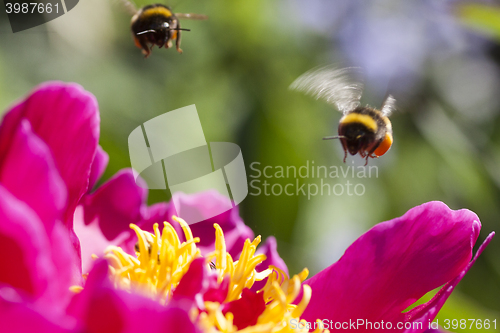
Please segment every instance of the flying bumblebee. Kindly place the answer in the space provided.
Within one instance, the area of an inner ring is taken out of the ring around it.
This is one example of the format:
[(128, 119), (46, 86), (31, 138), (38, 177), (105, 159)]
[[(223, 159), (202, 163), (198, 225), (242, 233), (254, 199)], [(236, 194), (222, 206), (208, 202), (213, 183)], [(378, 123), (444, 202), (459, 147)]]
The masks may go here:
[(390, 148), (393, 142), (392, 127), (389, 117), (396, 108), (396, 100), (390, 95), (386, 98), (380, 110), (367, 106), (360, 106), (360, 101), (364, 85), (358, 77), (361, 73), (360, 68), (349, 68), (337, 69), (331, 66), (327, 66), (318, 69), (314, 69), (303, 74), (291, 84), (290, 89), (301, 91), (334, 105), (343, 115), (339, 122), (338, 135), (322, 138), (325, 140), (340, 139), (344, 152), (344, 163), (345, 163), (348, 151), (353, 156), (359, 153), (362, 158), (366, 158), (365, 166), (370, 158), (377, 158), (385, 154)]
[(160, 48), (164, 46), (168, 48), (172, 47), (174, 39), (177, 52), (182, 53), (180, 46), (181, 40), (181, 31), (190, 31), (190, 29), (181, 29), (179, 19), (205, 20), (209, 18), (205, 15), (187, 13), (178, 13), (174, 14), (170, 7), (162, 4), (156, 4), (148, 5), (138, 10), (131, 0), (121, 0), (126, 10), (133, 15), (131, 22), (131, 29), (134, 40), (136, 46), (141, 49), (146, 58), (150, 56), (152, 48), (155, 44)]

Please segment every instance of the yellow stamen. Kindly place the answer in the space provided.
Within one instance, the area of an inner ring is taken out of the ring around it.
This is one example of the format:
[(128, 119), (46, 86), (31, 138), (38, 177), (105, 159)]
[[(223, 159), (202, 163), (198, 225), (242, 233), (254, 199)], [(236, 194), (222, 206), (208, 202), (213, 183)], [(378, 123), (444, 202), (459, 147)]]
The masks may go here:
[(201, 256), (199, 251), (196, 247), (195, 243), (199, 242), (199, 238), (193, 238), (187, 223), (182, 220), (176, 218), (184, 230), (186, 241), (181, 243), (174, 228), (166, 222), (161, 235), (157, 224), (153, 225), (154, 235), (144, 231), (132, 223), (130, 226), (136, 233), (138, 240), (138, 250), (136, 258), (126, 253), (120, 248), (111, 246), (106, 249), (104, 257), (108, 262), (111, 268), (110, 275), (115, 287), (131, 291), (137, 291), (156, 299), (163, 304), (167, 302), (173, 291), (189, 268), (192, 261), (196, 258)]
[(76, 293), (80, 293), (84, 288), (80, 286), (72, 286), (68, 289), (72, 292), (76, 294)]
[[(301, 322), (300, 317), (306, 309), (311, 297), (311, 287), (302, 284), (309, 274), (307, 269), (289, 279), (287, 275), (277, 267), (271, 266), (258, 273), (255, 268), (267, 258), (264, 254), (255, 255), (257, 247), (261, 241), (261, 237), (246, 240), (238, 260), (234, 261), (232, 257), (227, 251), (223, 232), (219, 224), (214, 224), (216, 238), (215, 243), (215, 251), (205, 256), (208, 270), (211, 262), (214, 267), (219, 285), (224, 282), (229, 284), (228, 294), (222, 304), (204, 301), (204, 309), (192, 308), (189, 313), (190, 317), (204, 332), (223, 333), (257, 333), (261, 332), (302, 333), (309, 332), (305, 324), (297, 328), (297, 323)], [(137, 234), (136, 256), (128, 254), (118, 247), (110, 246), (105, 250), (104, 257), (108, 262), (110, 278), (116, 288), (142, 293), (163, 304), (167, 304), (176, 288), (194, 260), (202, 255), (196, 244), (201, 240), (193, 235), (188, 224), (182, 219), (174, 216), (173, 220), (179, 223), (183, 230), (186, 241), (181, 242), (174, 228), (170, 224), (165, 222), (161, 234), (157, 224), (153, 225), (154, 234), (142, 230), (134, 224), (129, 225)], [(266, 303), (265, 308), (258, 318), (256, 324), (239, 330), (234, 324), (234, 316), (232, 312), (222, 313), (223, 304), (240, 299), (243, 289), (252, 287), (256, 281), (267, 279), (265, 286), (258, 292)], [(297, 305), (293, 304), (302, 289), (304, 295)], [(329, 332), (319, 326), (314, 332)], [(73, 292), (80, 292), (82, 287), (72, 287)]]

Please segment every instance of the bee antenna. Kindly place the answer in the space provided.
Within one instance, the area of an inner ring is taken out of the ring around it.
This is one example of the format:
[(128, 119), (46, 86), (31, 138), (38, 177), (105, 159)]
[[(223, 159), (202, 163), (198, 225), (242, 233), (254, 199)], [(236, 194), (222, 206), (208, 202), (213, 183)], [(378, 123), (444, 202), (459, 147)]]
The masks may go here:
[(142, 31), (135, 34), (138, 35), (140, 35), (148, 33), (153, 33), (157, 31), (153, 30), (144, 30), (146, 31)]
[(345, 138), (345, 136), (331, 136), (327, 137), (324, 137), (323, 140), (339, 139)]
[(178, 30), (182, 31), (192, 31), (190, 29), (178, 28), (174, 28), (176, 29), (170, 29), (173, 30), (180, 31)]

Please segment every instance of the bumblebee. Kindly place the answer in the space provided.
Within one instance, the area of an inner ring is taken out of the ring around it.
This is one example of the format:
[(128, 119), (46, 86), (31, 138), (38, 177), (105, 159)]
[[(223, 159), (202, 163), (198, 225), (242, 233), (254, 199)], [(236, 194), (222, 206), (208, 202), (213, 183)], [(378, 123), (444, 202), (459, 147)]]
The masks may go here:
[(327, 66), (304, 73), (291, 84), (290, 89), (301, 91), (334, 105), (343, 115), (339, 122), (338, 135), (322, 138), (325, 140), (340, 139), (344, 152), (344, 164), (348, 153), (353, 155), (359, 154), (362, 158), (366, 158), (366, 166), (369, 158), (377, 158), (385, 154), (390, 148), (393, 142), (392, 126), (389, 117), (396, 108), (396, 100), (390, 95), (386, 98), (380, 110), (367, 106), (360, 106), (360, 101), (363, 89), (363, 84), (359, 78), (360, 68), (349, 68), (337, 69), (331, 66)]
[(173, 46), (173, 40), (175, 40), (176, 51), (183, 53), (180, 47), (181, 39), (181, 31), (190, 31), (190, 29), (181, 29), (179, 19), (183, 19), (206, 20), (208, 16), (196, 14), (184, 14), (180, 13), (174, 14), (170, 7), (162, 4), (152, 4), (139, 9), (129, 0), (121, 0), (125, 7), (133, 16), (131, 20), (131, 29), (134, 40), (136, 46), (141, 49), (146, 59), (150, 56), (152, 48), (155, 44), (160, 48), (162, 47), (169, 48)]

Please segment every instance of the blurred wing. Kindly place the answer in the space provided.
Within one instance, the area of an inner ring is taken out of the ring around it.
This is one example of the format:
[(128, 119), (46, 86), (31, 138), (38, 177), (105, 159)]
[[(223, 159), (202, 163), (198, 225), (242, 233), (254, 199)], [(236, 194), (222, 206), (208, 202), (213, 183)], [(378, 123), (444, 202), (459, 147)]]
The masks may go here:
[(384, 102), (381, 109), (382, 114), (387, 117), (391, 115), (396, 109), (396, 102), (395, 98), (391, 95), (388, 95), (388, 96)]
[(133, 1), (131, 0), (114, 0), (118, 3), (131, 15), (135, 15), (138, 11), (137, 7)]
[(199, 20), (207, 20), (208, 18), (208, 16), (207, 15), (188, 13), (175, 13), (175, 16), (180, 19), (184, 19)]
[(337, 69), (331, 66), (327, 66), (318, 69), (314, 69), (303, 74), (292, 83), (289, 88), (295, 90), (304, 92), (319, 99), (323, 99), (329, 103), (335, 105), (340, 112), (347, 113), (359, 106), (363, 88), (363, 84), (360, 79), (361, 69), (353, 67), (349, 68)]

